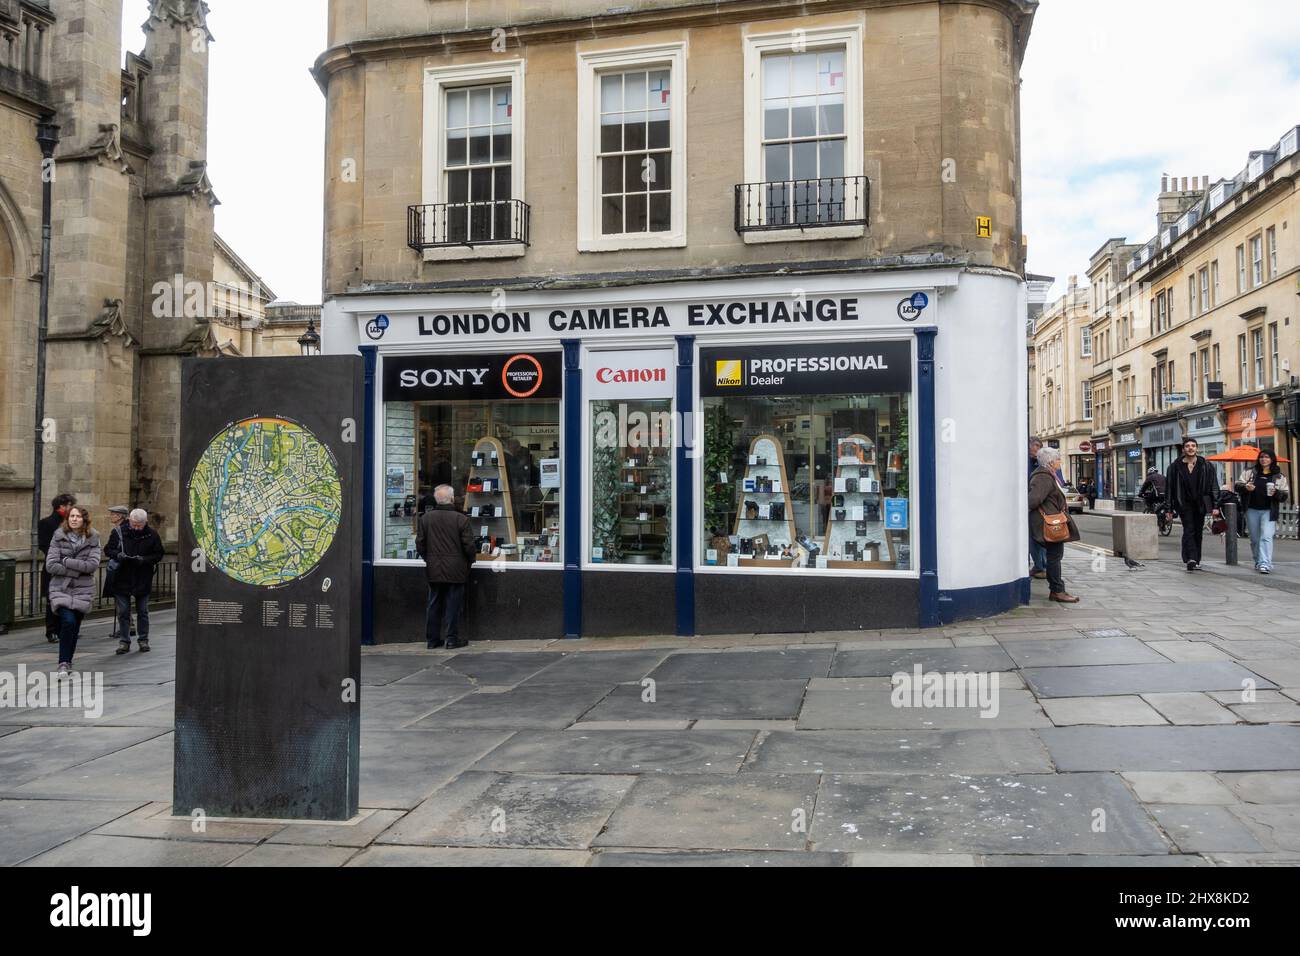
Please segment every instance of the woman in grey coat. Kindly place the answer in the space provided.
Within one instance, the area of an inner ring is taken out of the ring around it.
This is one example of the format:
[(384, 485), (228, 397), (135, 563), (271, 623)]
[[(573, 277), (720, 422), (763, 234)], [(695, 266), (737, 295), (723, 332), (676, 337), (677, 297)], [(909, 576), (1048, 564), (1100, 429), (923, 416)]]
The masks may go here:
[(69, 511), (63, 525), (55, 531), (46, 559), (46, 568), (50, 576), (49, 602), (60, 621), (60, 648), (58, 674), (62, 677), (69, 675), (83, 617), (92, 607), (95, 591), (95, 575), (100, 565), (102, 555), (99, 535), (92, 529), (89, 511), (75, 505)]

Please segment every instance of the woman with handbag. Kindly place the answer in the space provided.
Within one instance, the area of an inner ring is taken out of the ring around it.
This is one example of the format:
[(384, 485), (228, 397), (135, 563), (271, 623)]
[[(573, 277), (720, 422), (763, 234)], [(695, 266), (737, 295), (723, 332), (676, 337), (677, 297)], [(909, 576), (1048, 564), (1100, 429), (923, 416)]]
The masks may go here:
[(50, 575), (50, 605), (57, 612), (60, 622), (60, 647), (58, 677), (65, 678), (69, 675), (84, 615), (90, 611), (94, 598), (94, 577), (100, 566), (102, 553), (99, 535), (92, 528), (88, 509), (74, 505), (69, 511), (64, 523), (54, 534), (46, 561), (46, 568)]
[(1037, 454), (1038, 467), (1031, 475), (1029, 481), (1029, 513), (1031, 537), (1044, 547), (1046, 552), (1046, 572), (1049, 585), (1049, 600), (1069, 604), (1078, 603), (1080, 599), (1066, 592), (1062, 576), (1062, 561), (1066, 543), (1080, 540), (1078, 529), (1068, 513), (1067, 500), (1057, 476), (1061, 453), (1059, 449), (1043, 446)]
[(1289, 486), (1271, 451), (1260, 450), (1253, 468), (1244, 472), (1236, 487), (1246, 518), (1256, 570), (1264, 575), (1272, 572), (1273, 542), (1281, 505), (1289, 498)]

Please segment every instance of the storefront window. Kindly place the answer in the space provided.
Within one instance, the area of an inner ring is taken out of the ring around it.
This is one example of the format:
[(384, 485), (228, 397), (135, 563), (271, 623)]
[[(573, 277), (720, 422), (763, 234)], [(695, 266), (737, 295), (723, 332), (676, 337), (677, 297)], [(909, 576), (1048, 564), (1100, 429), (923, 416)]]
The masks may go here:
[(910, 570), (913, 566), (911, 534), (914, 518), (911, 496), (911, 349), (906, 341), (800, 346), (703, 349), (700, 369), (704, 420), (702, 565), (765, 569)]
[(455, 506), (469, 515), (480, 560), (560, 565), (560, 358), (540, 353), (536, 355), (450, 356), (387, 358), (384, 370), (384, 445), (382, 557), (393, 559), (416, 559), (416, 529), (420, 514), (434, 506), (434, 489), (447, 484), (454, 490)]
[(592, 563), (653, 565), (669, 565), (672, 561), (672, 529), (671, 520), (673, 445), (671, 401), (662, 399), (634, 401), (603, 400), (591, 403), (591, 537), (589, 559)]

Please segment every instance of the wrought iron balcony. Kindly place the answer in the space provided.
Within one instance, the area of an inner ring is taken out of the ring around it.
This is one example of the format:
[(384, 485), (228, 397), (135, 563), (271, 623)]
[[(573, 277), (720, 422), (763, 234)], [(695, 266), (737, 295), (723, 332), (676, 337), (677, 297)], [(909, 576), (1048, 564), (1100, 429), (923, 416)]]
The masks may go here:
[(854, 176), (741, 184), (735, 185), (735, 228), (738, 233), (769, 230), (809, 229), (868, 224), (869, 184), (866, 176)]
[(408, 207), (408, 246), (417, 251), (448, 247), (515, 244), (528, 245), (531, 213), (529, 205), (519, 200), (490, 201), (415, 205)]

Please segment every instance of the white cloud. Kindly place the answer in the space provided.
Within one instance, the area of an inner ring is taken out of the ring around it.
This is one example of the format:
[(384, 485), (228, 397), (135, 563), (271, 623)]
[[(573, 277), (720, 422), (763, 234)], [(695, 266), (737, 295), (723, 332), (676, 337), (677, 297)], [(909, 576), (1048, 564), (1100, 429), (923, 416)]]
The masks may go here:
[(1300, 122), (1300, 23), (1293, 0), (1248, 0), (1228, 5), (1207, 0), (1156, 3), (1149, 0), (1044, 0), (1036, 17), (1022, 74), (1022, 128), (1024, 155), (1024, 227), (1029, 242), (1029, 270), (1058, 277), (1057, 295), (1070, 274), (1085, 275), (1089, 256), (1109, 237), (1122, 236), (1141, 243), (1155, 235), (1155, 201), (1160, 175), (1230, 177), (1245, 167), (1248, 151), (1272, 145), (1284, 130)]

